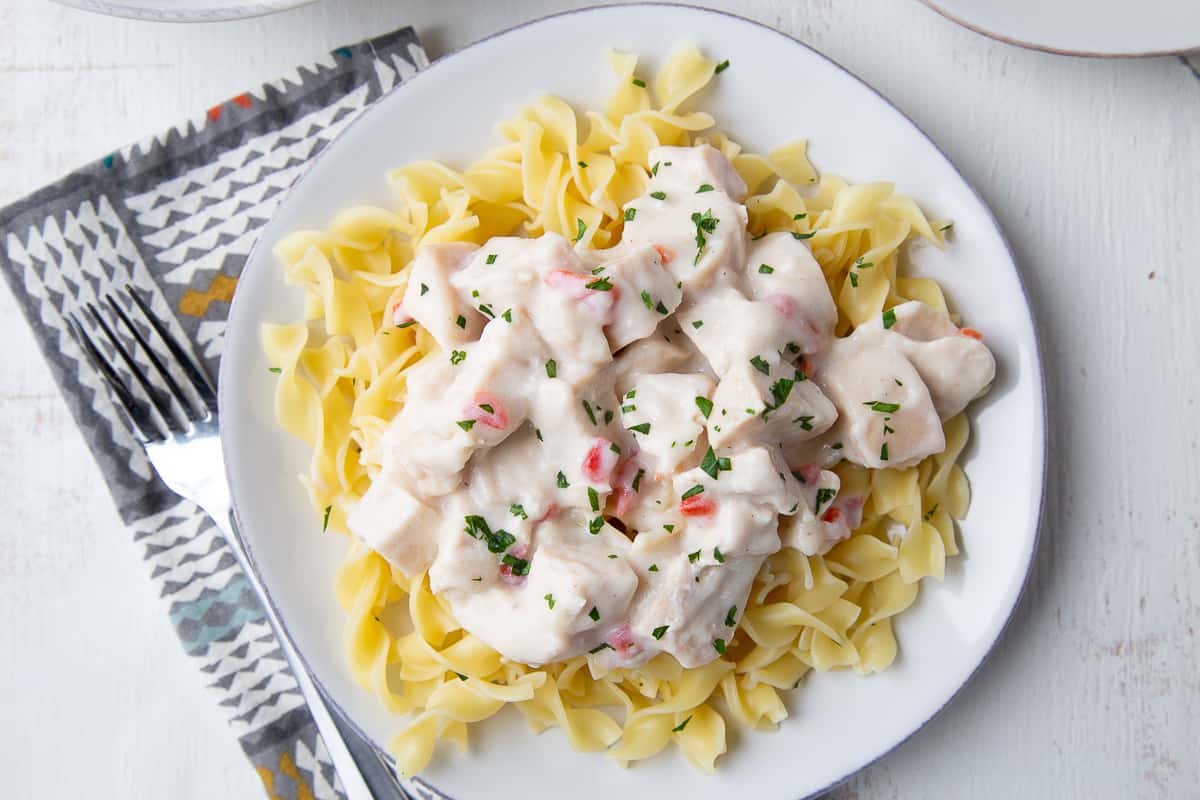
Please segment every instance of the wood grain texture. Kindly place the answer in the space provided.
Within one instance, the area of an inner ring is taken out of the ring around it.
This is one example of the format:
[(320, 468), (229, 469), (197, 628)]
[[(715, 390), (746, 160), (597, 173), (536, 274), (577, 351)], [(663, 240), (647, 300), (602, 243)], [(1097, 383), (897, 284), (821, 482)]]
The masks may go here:
[[(1188, 797), (1200, 786), (1200, 639), (1200, 412), (1196, 309), (1200, 304), (1200, 78), (1181, 58), (1103, 62), (1022, 51), (961, 30), (917, 3), (898, 0), (725, 0), (717, 5), (790, 32), (857, 73), (914, 118), (950, 156), (995, 211), (1012, 242), (1040, 324), (1051, 413), (1048, 499), (1041, 548), (1028, 593), (999, 649), (957, 701), (914, 739), (834, 792), (836, 798)], [(256, 782), (160, 611), (139, 562), (10, 296), (0, 291), (0, 338), (7, 346), (0, 382), (0, 474), (8, 525), (0, 537), (0, 700), (8, 724), (0, 732), (0, 766), (12, 797), (256, 797)], [(0, 204), (16, 199), (85, 161), (174, 122), (331, 48), (406, 23), (415, 24), (434, 56), (517, 22), (574, 5), (554, 0), (335, 0), (257, 21), (180, 27), (109, 20), (31, 0), (0, 0)], [(792, 100), (803, 102), (801, 75)]]

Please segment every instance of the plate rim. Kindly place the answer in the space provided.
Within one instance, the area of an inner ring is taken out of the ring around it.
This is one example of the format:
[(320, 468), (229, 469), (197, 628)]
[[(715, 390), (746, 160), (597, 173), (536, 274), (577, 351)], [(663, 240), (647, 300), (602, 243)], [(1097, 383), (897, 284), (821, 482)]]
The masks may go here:
[[(994, 653), (1012, 623), (1028, 589), (1033, 568), (1040, 546), (1045, 517), (1048, 443), (1048, 406), (1042, 342), (1031, 299), (1012, 247), (992, 208), (949, 156), (919, 124), (871, 84), (833, 58), (789, 33), (733, 12), (677, 2), (634, 2), (593, 5), (546, 14), (508, 27), (451, 50), (383, 94), (350, 123), (308, 163), (304, 171), (288, 189), (270, 220), (261, 228), (246, 258), (244, 270), (257, 261), (260, 247), (280, 222), (280, 215), (293, 196), (311, 176), (315, 167), (353, 127), (358, 125), (385, 100), (457, 56), (488, 41), (559, 18), (618, 9), (665, 8), (689, 13), (706, 14), (745, 23), (782, 38), (790, 45), (802, 48), (849, 76), (895, 112), (935, 150), (979, 204), (1005, 251), (1011, 270), (1024, 301), (1024, 312), (1032, 334), (1032, 378), (1036, 380), (1036, 421), (1040, 428), (1032, 449), (1040, 467), (1032, 477), (1036, 482), (1036, 513), (1032, 515), (1033, 532), (1019, 585), (1008, 603), (1005, 618), (969, 673), (946, 699), (902, 737), (846, 773), (796, 800), (815, 800), (897, 750), (936, 718), (969, 686)], [(341, 706), (316, 675), (302, 649), (295, 647), (294, 652), (320, 693), (357, 735), (369, 742), (379, 745)], [(230, 432), (221, 409), (226, 408), (228, 358), (221, 358), (218, 375), (218, 416), (222, 451), (229, 452)], [(241, 525), (237, 490), (232, 479), (231, 461), (225, 458), (225, 470), (230, 489), (231, 510), (240, 529)], [(289, 639), (288, 625), (273, 598), (271, 587), (263, 581), (263, 601), (272, 605)], [(229, 309), (227, 332), (243, 303), (239, 303), (240, 296), (236, 291)], [(406, 779), (433, 790), (447, 800), (455, 800), (416, 775)], [(247, 560), (256, 573), (259, 569), (251, 542), (244, 542)], [(387, 761), (394, 765), (392, 755), (380, 749)], [(231, 349), (226, 338), (226, 353)]]
[(234, 5), (216, 5), (206, 10), (168, 9), (155, 8), (142, 0), (52, 0), (61, 6), (114, 17), (144, 21), (182, 23), (217, 22), (260, 17), (311, 4), (318, 0), (255, 0), (249, 3)]
[(1119, 59), (1134, 59), (1173, 56), (1183, 56), (1191, 52), (1200, 51), (1200, 38), (1190, 45), (1177, 48), (1167, 48), (1139, 51), (1093, 50), (1078, 48), (1065, 48), (1044, 43), (1025, 40), (990, 30), (968, 20), (944, 7), (941, 0), (919, 0), (923, 5), (948, 20), (968, 30), (996, 41), (1029, 50), (1057, 55), (1082, 58)]

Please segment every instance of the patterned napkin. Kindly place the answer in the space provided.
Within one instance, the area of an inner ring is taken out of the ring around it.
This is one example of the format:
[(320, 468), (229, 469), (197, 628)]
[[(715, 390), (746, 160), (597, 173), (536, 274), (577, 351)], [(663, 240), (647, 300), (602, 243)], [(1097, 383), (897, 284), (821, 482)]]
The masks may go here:
[(58, 384), (101, 469), (123, 519), (130, 528), (187, 653), (195, 659), (272, 799), (343, 798), (330, 760), (257, 599), (216, 527), (195, 505), (174, 495), (154, 476), (144, 454), (65, 328), (64, 314), (130, 282), (151, 298), (159, 318), (193, 345), (213, 376), (217, 375), (230, 299), (257, 233), (309, 161), (370, 104), (428, 63), (414, 30), (408, 28), (337, 50), (322, 60), (216, 106), (182, 126), (109, 155), (0, 212), (0, 268), (34, 332)]

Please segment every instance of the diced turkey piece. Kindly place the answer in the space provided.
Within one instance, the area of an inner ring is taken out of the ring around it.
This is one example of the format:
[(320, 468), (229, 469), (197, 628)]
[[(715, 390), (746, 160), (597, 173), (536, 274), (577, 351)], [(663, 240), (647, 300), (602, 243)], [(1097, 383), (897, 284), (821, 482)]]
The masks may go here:
[[(509, 518), (502, 509), (478, 507), (465, 493), (456, 493), (446, 498), (436, 530), (437, 543), (436, 556), (428, 570), (430, 588), (435, 592), (457, 589), (463, 591), (506, 586), (500, 568), (504, 552), (526, 552), (532, 544), (533, 522)], [(493, 552), (488, 543), (467, 534), (467, 516), (482, 516), (492, 531), (498, 535), (506, 532), (513, 537), (513, 543), (503, 552)]]
[[(596, 394), (581, 398), (564, 380), (544, 380), (536, 392), (532, 417), (544, 451), (545, 474), (535, 478), (539, 485), (548, 476), (556, 482), (552, 501), (560, 508), (590, 508), (589, 487), (594, 488), (602, 502), (610, 493), (622, 455), (632, 448), (620, 427), (615, 396), (610, 394), (603, 404), (595, 403)], [(605, 410), (614, 411), (611, 420), (605, 423)], [(558, 476), (561, 472), (562, 478), (561, 485)]]
[(707, 421), (708, 440), (715, 447), (724, 447), (739, 443), (779, 443), (786, 447), (817, 437), (830, 428), (837, 419), (837, 411), (813, 381), (772, 353), (770, 358), (761, 361), (772, 373), (767, 376), (749, 362), (734, 364), (723, 376), (712, 396), (713, 409)]
[(694, 451), (704, 429), (704, 417), (695, 399), (707, 400), (713, 388), (713, 382), (704, 375), (662, 373), (642, 375), (634, 384), (632, 392), (622, 397), (622, 425), (634, 434), (639, 450), (639, 457), (651, 473), (670, 474)]
[(620, 396), (632, 389), (635, 379), (642, 374), (660, 372), (682, 372), (692, 359), (694, 351), (685, 337), (674, 335), (668, 339), (661, 331), (651, 336), (638, 341), (624, 348), (615, 356), (609, 370), (613, 385)]
[(798, 472), (803, 481), (803, 500), (797, 514), (781, 519), (779, 535), (784, 546), (798, 549), (806, 555), (823, 555), (839, 542), (849, 537), (862, 520), (863, 497), (845, 497), (840, 494), (840, 481), (836, 473), (820, 469), (815, 465), (805, 465)]
[(426, 571), (437, 553), (436, 533), (439, 521), (439, 513), (423, 503), (398, 484), (388, 481), (375, 481), (349, 514), (346, 523), (351, 532), (409, 578)]
[(551, 511), (556, 491), (556, 467), (551, 461), (545, 444), (537, 439), (533, 425), (527, 422), (499, 445), (474, 457), (467, 488), (474, 503), (480, 508), (503, 508), (506, 514), (516, 519), (540, 520)]
[(961, 412), (970, 402), (986, 393), (995, 377), (995, 359), (991, 352), (980, 340), (964, 334), (951, 321), (945, 312), (917, 301), (909, 301), (893, 308), (895, 323), (885, 330), (881, 318), (870, 319), (855, 331), (854, 337), (881, 346), (886, 344), (901, 350), (913, 365), (928, 389), (940, 417), (945, 420)]
[(710, 185), (737, 201), (741, 201), (747, 194), (747, 188), (743, 180), (730, 161), (721, 152), (709, 145), (689, 147), (660, 146), (649, 150), (649, 164), (658, 164), (658, 171), (654, 177), (661, 180), (662, 184), (678, 187), (695, 189), (704, 184)]
[(582, 262), (564, 238), (556, 234), (547, 234), (538, 238), (499, 237), (489, 240), (486, 247), (477, 250), (467, 266), (454, 276), (453, 283), (462, 299), (486, 310), (481, 313), (505, 325), (505, 312), (525, 309), (559, 367), (557, 376), (575, 385), (581, 384), (612, 359), (603, 326), (613, 319), (615, 297), (612, 292), (589, 288), (598, 279), (586, 271)]
[[(458, 585), (446, 587), (433, 586), (450, 604), (457, 621), (507, 658), (524, 664), (539, 665), (576, 656), (600, 646), (625, 619), (639, 579), (626, 557), (608, 558), (609, 554), (628, 554), (630, 541), (607, 524), (593, 536), (576, 519), (564, 518), (539, 525), (526, 579), (516, 586), (502, 583)], [(479, 542), (469, 541), (478, 548), (486, 550)], [(528, 636), (530, 630), (537, 630), (538, 636)]]
[(675, 276), (663, 266), (661, 254), (651, 247), (622, 248), (622, 253), (612, 260), (604, 262), (592, 271), (595, 281), (606, 280), (613, 285), (611, 290), (614, 303), (611, 321), (604, 329), (613, 351), (652, 335), (661, 321), (675, 311), (682, 297), (682, 291)]
[[(406, 403), (384, 437), (385, 464), (394, 463), (407, 477), (409, 486), (425, 499), (446, 494), (458, 487), (468, 459), (476, 452), (496, 445), (519, 427), (528, 415), (530, 405), (529, 388), (544, 372), (543, 361), (545, 354), (535, 330), (523, 312), (514, 312), (512, 324), (488, 325), (479, 341), (462, 346), (460, 362), (451, 369), (451, 380), (440, 392), (436, 401), (426, 404)], [(442, 353), (438, 358), (456, 358)]]
[(644, 472), (638, 483), (638, 488), (629, 495), (627, 506), (619, 511), (618, 516), (632, 530), (643, 532), (662, 532), (669, 526), (673, 530), (682, 530), (684, 519), (679, 509), (678, 499), (674, 494), (674, 488), (669, 474), (658, 477), (649, 469), (635, 462), (634, 473), (640, 468)]
[(901, 468), (914, 465), (924, 457), (944, 451), (945, 443), (942, 425), (927, 388), (901, 350), (870, 341), (871, 337), (852, 337), (834, 340), (828, 357), (814, 379), (838, 410), (837, 437), (843, 444), (843, 456), (854, 463), (871, 468)]
[(788, 233), (773, 233), (751, 243), (748, 250), (745, 282), (749, 298), (767, 304), (779, 318), (788, 338), (801, 353), (815, 353), (824, 349), (832, 338), (837, 320), (837, 310), (822, 271), (805, 242), (797, 240)]
[(453, 284), (454, 277), (463, 269), (477, 249), (475, 244), (456, 242), (425, 245), (419, 249), (413, 261), (401, 308), (402, 313), (416, 320), (437, 342), (442, 349), (449, 349), (477, 339), (487, 320), (469, 303), (462, 299)]
[(692, 341), (718, 376), (724, 375), (736, 364), (744, 363), (755, 357), (765, 358), (776, 357), (793, 341), (793, 326), (768, 302), (750, 300), (733, 286), (713, 288), (705, 292), (693, 302), (685, 302), (677, 315), (680, 328)]
[[(745, 194), (745, 186), (727, 159), (713, 148), (656, 148), (650, 154), (661, 161), (657, 175), (651, 178), (647, 194), (628, 205), (622, 241), (624, 246), (649, 246), (658, 248), (667, 267), (686, 290), (698, 290), (708, 286), (733, 280), (743, 267), (745, 254), (745, 230), (748, 218), (745, 207), (736, 200)], [(700, 154), (683, 156), (677, 164), (673, 159), (676, 154), (689, 149), (705, 150)], [(736, 190), (732, 197), (726, 188)]]

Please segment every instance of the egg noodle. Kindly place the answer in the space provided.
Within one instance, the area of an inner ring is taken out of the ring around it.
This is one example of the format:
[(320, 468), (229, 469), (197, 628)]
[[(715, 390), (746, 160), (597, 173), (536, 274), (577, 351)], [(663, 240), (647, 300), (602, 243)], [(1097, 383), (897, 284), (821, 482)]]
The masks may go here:
[[(942, 246), (942, 226), (932, 225), (915, 203), (888, 183), (853, 184), (813, 170), (801, 140), (762, 155), (750, 154), (715, 128), (712, 116), (684, 106), (724, 69), (690, 46), (672, 56), (650, 83), (638, 77), (636, 55), (611, 53), (617, 87), (602, 112), (587, 111), (583, 121), (563, 99), (544, 96), (498, 127), (504, 142), (462, 172), (428, 160), (401, 167), (387, 177), (400, 198), (397, 210), (360, 206), (339, 213), (327, 230), (295, 232), (276, 247), (289, 283), (305, 288), (306, 322), (262, 326), (263, 346), (278, 377), (274, 410), (281, 426), (313, 448), (307, 472), (300, 477), (325, 530), (346, 535), (346, 514), (379, 472), (381, 434), (406, 400), (406, 371), (438, 347), (420, 326), (396, 327), (384, 311), (402, 299), (415, 250), (425, 243), (462, 241), (480, 244), (495, 235), (559, 233), (587, 248), (613, 247), (621, 238), (624, 205), (644, 192), (649, 179), (648, 150), (659, 145), (712, 144), (730, 159), (750, 189), (747, 206), (751, 235), (783, 230), (806, 234), (839, 309), (838, 335), (908, 299), (945, 310), (944, 296), (935, 281), (898, 275), (898, 248), (914, 236)], [(536, 732), (559, 726), (577, 751), (603, 751), (621, 766), (676, 745), (694, 767), (709, 772), (726, 748), (727, 719), (758, 730), (773, 729), (788, 715), (780, 693), (796, 688), (809, 670), (852, 669), (864, 675), (888, 668), (897, 654), (892, 618), (913, 604), (922, 577), (942, 578), (945, 558), (956, 553), (955, 521), (966, 513), (970, 490), (957, 460), (969, 436), (962, 414), (945, 423), (946, 450), (909, 469), (868, 470), (843, 462), (835, 468), (844, 491), (867, 498), (861, 526), (825, 555), (808, 557), (787, 547), (769, 557), (754, 585), (745, 615), (725, 655), (700, 668), (686, 669), (664, 654), (635, 669), (603, 670), (586, 655), (536, 668), (508, 661), (457, 624), (446, 603), (431, 593), (425, 574), (409, 579), (352, 538), (335, 589), (347, 619), (346, 646), (350, 672), (392, 713), (412, 716), (389, 743), (401, 769), (410, 775), (427, 766), (440, 739), (467, 746), (469, 726), (514, 703)], [(856, 261), (877, 267), (856, 273), (853, 291), (848, 274)]]

